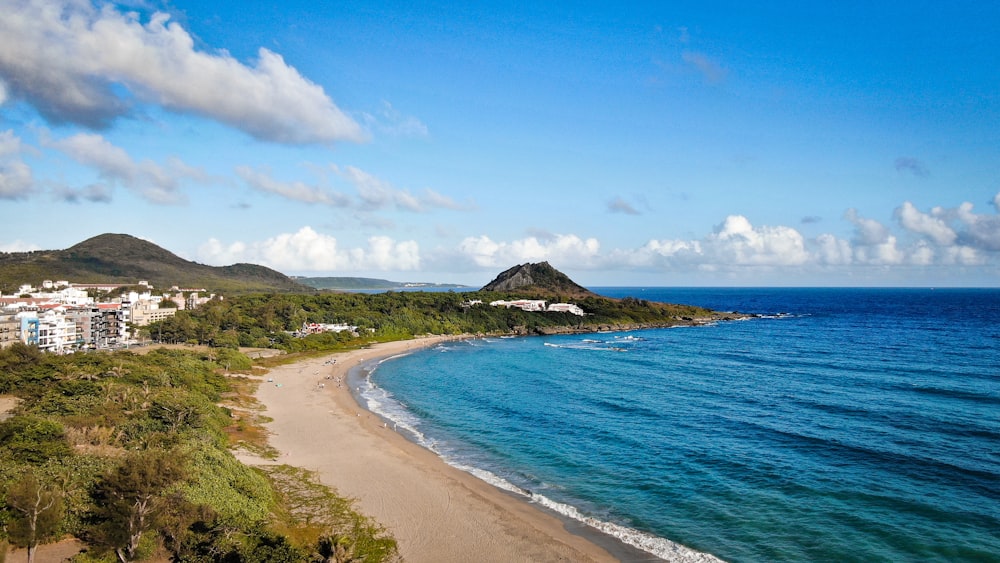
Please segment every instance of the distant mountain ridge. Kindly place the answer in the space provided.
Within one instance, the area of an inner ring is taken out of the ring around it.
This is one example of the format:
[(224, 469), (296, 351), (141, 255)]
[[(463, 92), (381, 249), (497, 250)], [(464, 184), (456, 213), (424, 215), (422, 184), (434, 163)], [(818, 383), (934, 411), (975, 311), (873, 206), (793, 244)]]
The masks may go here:
[(571, 280), (568, 276), (553, 267), (547, 261), (538, 263), (528, 263), (515, 266), (501, 273), (492, 281), (482, 288), (482, 291), (509, 292), (515, 292), (531, 295), (549, 295), (556, 294), (573, 298), (597, 297), (597, 295)]
[(65, 280), (75, 283), (119, 283), (130, 286), (141, 280), (148, 281), (157, 290), (165, 290), (175, 285), (184, 288), (203, 288), (211, 292), (241, 293), (246, 292), (313, 292), (313, 288), (296, 282), (284, 274), (263, 266), (243, 263), (220, 267), (209, 266), (186, 260), (152, 243), (127, 234), (102, 234), (86, 240), (64, 250), (49, 250), (15, 253), (0, 253), (0, 287), (10, 292), (22, 284), (38, 284), (45, 280)]
[(357, 290), (384, 290), (403, 289), (450, 288), (458, 289), (468, 287), (457, 284), (451, 284), (416, 282), (399, 282), (375, 278), (353, 277), (293, 277), (293, 281), (321, 290), (342, 290), (346, 291)]

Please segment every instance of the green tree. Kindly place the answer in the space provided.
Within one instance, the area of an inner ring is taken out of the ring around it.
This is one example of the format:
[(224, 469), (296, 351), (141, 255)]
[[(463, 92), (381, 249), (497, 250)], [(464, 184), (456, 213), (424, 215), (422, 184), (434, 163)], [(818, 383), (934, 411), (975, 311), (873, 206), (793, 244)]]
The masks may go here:
[(51, 458), (59, 458), (71, 455), (70, 448), (66, 440), (64, 427), (58, 422), (34, 416), (16, 416), (0, 423), (0, 451), (6, 449), (6, 454), (19, 461), (37, 464), (41, 464)]
[(8, 525), (8, 537), (14, 545), (27, 548), (29, 563), (33, 563), (38, 545), (55, 537), (58, 532), (63, 515), (63, 507), (61, 495), (45, 488), (32, 473), (27, 473), (11, 486), (6, 495), (6, 503), (13, 514), (13, 519)]
[(135, 560), (144, 533), (154, 528), (169, 506), (170, 497), (165, 492), (184, 477), (184, 461), (172, 452), (157, 450), (148, 450), (132, 454), (105, 476), (97, 485), (94, 492), (95, 514), (98, 524), (95, 534), (95, 541), (113, 550), (121, 563)]

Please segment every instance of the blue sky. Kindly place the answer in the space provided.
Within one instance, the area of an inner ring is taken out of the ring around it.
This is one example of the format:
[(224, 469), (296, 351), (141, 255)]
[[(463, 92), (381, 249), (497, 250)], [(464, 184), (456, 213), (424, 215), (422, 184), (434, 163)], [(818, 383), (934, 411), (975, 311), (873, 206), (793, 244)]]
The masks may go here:
[(206, 264), (259, 263), (291, 275), (373, 277), (482, 285), (511, 265), (546, 260), (584, 285), (729, 285), (1000, 286), (1000, 16), (1000, 4), (988, 2), (767, 3), (762, 9), (743, 2), (657, 3), (297, 2), (136, 2), (105, 4), (82, 0), (0, 0), (0, 252), (60, 249), (107, 231), (145, 238), (185, 258)]

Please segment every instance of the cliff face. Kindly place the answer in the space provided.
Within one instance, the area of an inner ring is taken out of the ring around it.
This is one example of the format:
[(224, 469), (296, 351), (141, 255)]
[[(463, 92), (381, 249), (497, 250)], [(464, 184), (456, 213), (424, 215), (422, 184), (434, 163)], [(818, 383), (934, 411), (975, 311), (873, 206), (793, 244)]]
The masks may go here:
[(567, 276), (554, 268), (546, 262), (530, 263), (515, 266), (501, 273), (492, 281), (481, 289), (485, 291), (518, 292), (557, 294), (581, 297), (596, 295), (585, 288), (574, 282)]
[(492, 281), (481, 289), (485, 291), (512, 291), (534, 284), (534, 279), (531, 277), (530, 268), (533, 264), (525, 264), (513, 267), (501, 273)]

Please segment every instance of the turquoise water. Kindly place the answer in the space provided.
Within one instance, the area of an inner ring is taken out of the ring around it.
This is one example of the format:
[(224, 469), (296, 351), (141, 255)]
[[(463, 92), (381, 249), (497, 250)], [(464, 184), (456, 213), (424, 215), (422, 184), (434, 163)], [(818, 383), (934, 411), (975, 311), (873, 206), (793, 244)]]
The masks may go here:
[(450, 462), (571, 516), (583, 518), (664, 557), (668, 540), (733, 561), (957, 561), (1000, 561), (1000, 290), (860, 289), (701, 289), (599, 288), (600, 293), (764, 314), (762, 318), (707, 326), (568, 336), (482, 339), (449, 344), (382, 363), (370, 378), (375, 385), (364, 393), (371, 406)]

